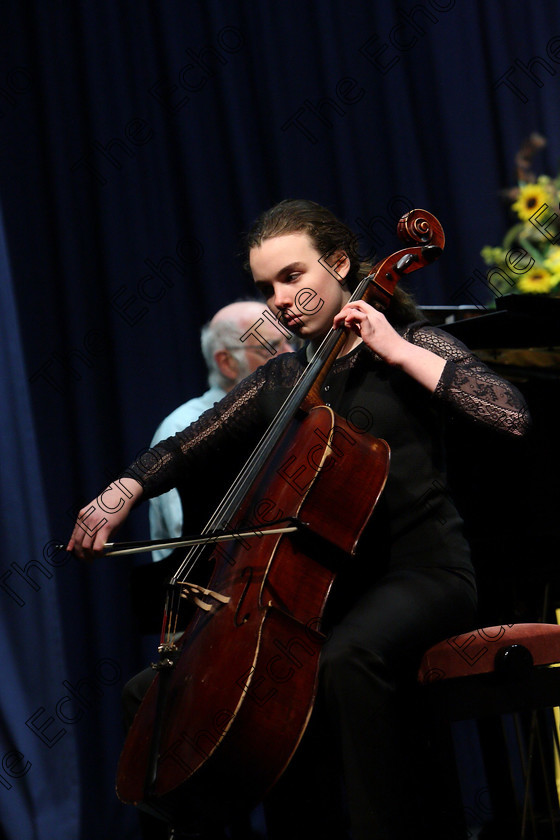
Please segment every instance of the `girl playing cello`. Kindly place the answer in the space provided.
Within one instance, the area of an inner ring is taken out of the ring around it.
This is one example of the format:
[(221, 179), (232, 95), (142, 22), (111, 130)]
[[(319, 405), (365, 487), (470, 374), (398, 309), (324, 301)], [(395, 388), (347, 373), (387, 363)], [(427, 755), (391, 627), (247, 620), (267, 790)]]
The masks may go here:
[[(312, 723), (291, 765), (267, 799), (267, 818), (271, 840), (352, 837), (356, 840), (399, 840), (416, 836), (418, 812), (413, 796), (411, 740), (402, 703), (423, 653), (433, 644), (476, 626), (476, 584), (461, 519), (447, 489), (442, 444), (442, 416), (457, 411), (476, 422), (517, 437), (524, 434), (530, 422), (524, 400), (517, 390), (486, 367), (453, 337), (424, 323), (409, 297), (397, 289), (385, 313), (362, 300), (350, 301), (352, 291), (367, 271), (359, 262), (354, 234), (327, 209), (307, 200), (287, 200), (258, 217), (247, 237), (248, 262), (254, 281), (279, 323), (308, 342), (308, 349), (272, 358), (187, 429), (153, 448), (149, 468), (136, 462), (103, 495), (103, 508), (96, 499), (81, 510), (67, 548), (87, 560), (97, 556), (136, 503), (177, 486), (186, 506), (195, 481), (200, 494), (200, 475), (233, 477), (306, 366), (306, 354), (314, 351), (332, 327), (346, 327), (346, 341), (321, 387), (323, 402), (367, 433), (389, 442), (391, 463), (384, 492), (364, 531), (355, 558), (339, 571), (327, 608), (328, 639), (322, 647), (318, 691)], [(344, 797), (336, 796), (339, 775), (343, 781)]]

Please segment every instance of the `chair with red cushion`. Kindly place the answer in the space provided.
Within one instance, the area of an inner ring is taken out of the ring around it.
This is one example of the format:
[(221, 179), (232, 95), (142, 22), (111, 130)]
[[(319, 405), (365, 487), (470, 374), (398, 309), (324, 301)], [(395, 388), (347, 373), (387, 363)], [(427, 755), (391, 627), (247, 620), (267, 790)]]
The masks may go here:
[[(560, 626), (548, 624), (515, 624), (482, 628), (442, 641), (426, 652), (419, 668), (418, 679), (429, 710), (434, 748), (445, 768), (439, 800), (450, 813), (449, 839), (467, 837), (465, 822), (456, 818), (462, 808), (458, 773), (454, 758), (451, 722), (476, 719), (481, 722), (497, 716), (514, 714), (523, 780), (523, 795), (505, 806), (512, 839), (536, 837), (560, 838), (560, 829), (557, 824), (560, 814), (553, 755), (553, 744), (558, 750), (558, 735), (552, 714), (541, 711), (560, 704), (560, 668), (549, 667), (560, 663)], [(485, 763), (498, 761), (503, 782), (512, 777), (512, 763), (516, 761), (510, 750), (506, 756), (485, 756)], [(547, 811), (547, 834), (539, 834), (538, 810)], [(539, 765), (534, 760), (534, 752), (539, 752)]]

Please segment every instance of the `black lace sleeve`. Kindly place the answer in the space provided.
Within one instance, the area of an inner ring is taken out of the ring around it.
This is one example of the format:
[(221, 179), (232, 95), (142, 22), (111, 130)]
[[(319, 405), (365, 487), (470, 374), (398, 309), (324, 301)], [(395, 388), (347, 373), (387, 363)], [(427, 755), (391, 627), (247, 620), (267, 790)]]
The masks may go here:
[(145, 497), (155, 496), (181, 484), (187, 474), (210, 482), (213, 476), (227, 474), (233, 476), (245, 461), (270, 423), (281, 403), (283, 394), (289, 392), (302, 368), (302, 358), (296, 353), (279, 356), (258, 369), (240, 383), (218, 403), (201, 415), (199, 419), (182, 431), (156, 445), (146, 452), (125, 471), (122, 477), (132, 477), (143, 485)]
[(435, 396), (450, 407), (474, 419), (497, 430), (513, 435), (521, 436), (526, 433), (530, 425), (530, 415), (524, 398), (516, 387), (492, 371), (469, 350), (463, 343), (441, 329), (429, 327), (421, 327), (417, 329), (411, 329), (404, 335), (408, 340), (431, 351), (441, 357), (446, 358), (447, 362), (435, 391)]

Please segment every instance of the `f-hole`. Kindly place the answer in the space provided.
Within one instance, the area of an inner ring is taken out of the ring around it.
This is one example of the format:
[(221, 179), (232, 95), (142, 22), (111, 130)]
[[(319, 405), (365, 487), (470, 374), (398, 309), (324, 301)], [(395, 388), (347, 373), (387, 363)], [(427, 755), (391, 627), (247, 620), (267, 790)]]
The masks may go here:
[(247, 591), (252, 582), (253, 572), (252, 567), (248, 566), (242, 570), (241, 577), (246, 579), (245, 585), (240, 599), (237, 606), (234, 621), (235, 626), (241, 626), (248, 621), (250, 614), (249, 612), (243, 614), (242, 608)]

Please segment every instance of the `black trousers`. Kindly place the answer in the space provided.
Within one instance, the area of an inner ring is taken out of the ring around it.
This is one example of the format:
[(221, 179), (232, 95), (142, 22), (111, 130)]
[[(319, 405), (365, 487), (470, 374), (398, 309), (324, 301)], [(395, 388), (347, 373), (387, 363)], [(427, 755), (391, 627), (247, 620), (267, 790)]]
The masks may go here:
[(288, 769), (270, 795), (266, 807), (269, 840), (341, 840), (348, 837), (358, 840), (407, 840), (414, 837), (450, 837), (446, 825), (440, 825), (440, 814), (424, 807), (432, 780), (428, 772), (427, 735), (417, 697), (416, 674), (422, 655), (431, 645), (476, 626), (476, 591), (473, 579), (450, 570), (435, 568), (408, 568), (389, 572), (358, 598), (341, 620), (336, 623), (321, 655), (319, 693), (310, 727)]
[[(423, 567), (391, 570), (359, 596), (343, 617), (334, 624), (321, 653), (319, 692), (311, 723), (292, 762), (265, 802), (268, 840), (343, 840), (346, 836), (358, 840), (404, 840), (416, 836), (430, 836), (432, 820), (435, 835), (436, 814), (422, 813), (422, 785), (430, 784), (426, 776), (423, 721), (414, 700), (416, 671), (423, 653), (436, 642), (476, 627), (476, 590), (469, 575), (446, 569)], [(128, 683), (123, 694), (125, 718), (130, 722), (153, 674), (142, 673)], [(421, 819), (426, 827), (424, 835), (417, 833)]]

